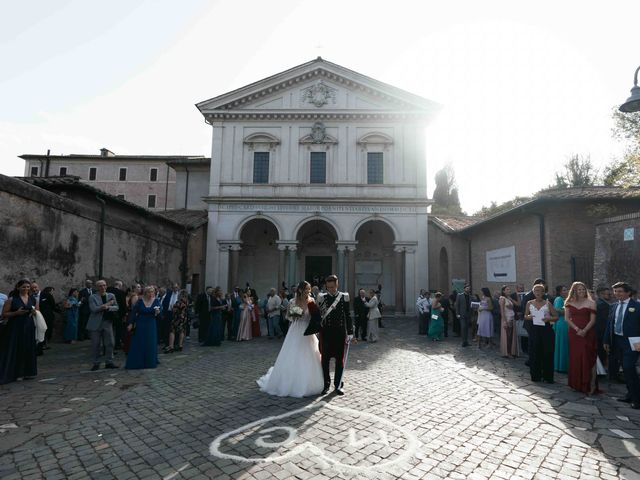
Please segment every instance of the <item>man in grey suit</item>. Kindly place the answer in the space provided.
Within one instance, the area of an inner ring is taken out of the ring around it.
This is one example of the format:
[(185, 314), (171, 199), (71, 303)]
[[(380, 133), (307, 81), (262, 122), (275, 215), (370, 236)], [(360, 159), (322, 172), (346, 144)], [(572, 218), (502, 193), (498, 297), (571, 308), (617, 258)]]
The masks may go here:
[(457, 295), (455, 308), (457, 317), (459, 320), (463, 347), (469, 347), (468, 339), (469, 327), (470, 325), (472, 312), (470, 302), (471, 304), (471, 289), (469, 284), (465, 284), (463, 293)]
[(89, 298), (89, 303), (90, 315), (87, 324), (87, 329), (90, 334), (92, 348), (93, 364), (91, 371), (99, 370), (101, 354), (101, 338), (104, 342), (106, 362), (105, 367), (109, 369), (118, 368), (113, 362), (114, 335), (113, 334), (113, 323), (115, 315), (119, 308), (114, 294), (106, 291), (107, 285), (105, 280), (100, 280), (96, 283), (97, 293), (92, 294)]

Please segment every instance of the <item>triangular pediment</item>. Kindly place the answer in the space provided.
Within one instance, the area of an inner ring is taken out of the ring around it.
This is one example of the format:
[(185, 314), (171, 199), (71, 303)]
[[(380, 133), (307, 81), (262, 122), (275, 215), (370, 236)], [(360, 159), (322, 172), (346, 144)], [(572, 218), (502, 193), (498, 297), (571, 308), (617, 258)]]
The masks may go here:
[(278, 114), (288, 112), (322, 113), (357, 112), (383, 113), (392, 112), (414, 112), (429, 116), (440, 108), (436, 103), (327, 61), (319, 58), (312, 61), (230, 92), (197, 104), (198, 109), (206, 116), (218, 117), (222, 112), (231, 115), (235, 112), (242, 115), (253, 111), (258, 115)]

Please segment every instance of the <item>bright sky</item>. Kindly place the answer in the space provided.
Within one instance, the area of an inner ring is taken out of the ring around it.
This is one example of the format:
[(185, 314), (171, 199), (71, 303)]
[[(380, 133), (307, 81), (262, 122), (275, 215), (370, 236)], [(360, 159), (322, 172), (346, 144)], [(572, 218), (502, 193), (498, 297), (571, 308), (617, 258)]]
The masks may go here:
[(572, 153), (589, 154), (596, 167), (607, 165), (622, 149), (611, 137), (611, 108), (628, 98), (635, 68), (640, 65), (639, 0), (591, 1), (455, 1), (293, 0), (251, 1), (161, 0), (135, 1), (35, 0), (3, 3), (0, 16), (0, 174), (23, 175), (25, 163), (16, 156), (25, 153), (98, 153), (103, 146), (119, 154), (179, 154), (210, 155), (210, 132), (194, 104), (313, 59), (317, 56), (443, 104), (443, 110), (428, 131), (428, 171), (431, 196), (435, 172), (450, 160), (454, 166), (463, 208), (470, 214), (492, 201), (503, 202), (517, 195), (528, 195), (552, 183), (554, 174)]

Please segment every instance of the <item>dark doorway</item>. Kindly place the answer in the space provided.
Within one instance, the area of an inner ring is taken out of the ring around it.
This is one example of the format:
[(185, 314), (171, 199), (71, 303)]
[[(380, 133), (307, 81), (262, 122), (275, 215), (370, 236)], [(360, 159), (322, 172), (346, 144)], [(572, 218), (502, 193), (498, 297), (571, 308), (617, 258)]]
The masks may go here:
[(305, 280), (313, 284), (314, 277), (320, 278), (324, 278), (332, 274), (332, 256), (305, 256)]

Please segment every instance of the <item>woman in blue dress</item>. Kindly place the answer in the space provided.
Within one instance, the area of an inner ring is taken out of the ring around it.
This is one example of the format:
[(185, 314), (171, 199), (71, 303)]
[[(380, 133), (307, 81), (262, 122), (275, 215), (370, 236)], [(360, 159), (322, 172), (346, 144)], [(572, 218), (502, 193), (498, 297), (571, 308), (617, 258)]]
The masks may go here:
[(156, 368), (158, 363), (156, 318), (160, 313), (161, 308), (160, 301), (155, 296), (155, 288), (151, 286), (144, 287), (143, 297), (138, 300), (133, 307), (128, 320), (128, 330), (131, 331), (135, 330), (132, 335), (125, 367), (127, 369), (135, 369)]
[(554, 371), (564, 373), (568, 372), (569, 358), (569, 335), (568, 324), (566, 321), (564, 313), (564, 303), (568, 293), (567, 287), (563, 285), (556, 286), (556, 297), (553, 303), (554, 307), (558, 313), (559, 317), (553, 326), (555, 333)]
[(65, 323), (63, 335), (66, 342), (73, 344), (77, 340), (78, 328), (79, 292), (77, 288), (72, 288), (69, 293), (64, 305), (64, 311)]
[(0, 330), (0, 384), (5, 384), (18, 380), (34, 378), (37, 374), (37, 358), (36, 331), (33, 316), (36, 306), (36, 300), (30, 293), (30, 280), (22, 279), (16, 285), (15, 290), (9, 294), (9, 298), (5, 301), (2, 312), (2, 318), (6, 324)]
[(222, 310), (227, 307), (226, 301), (225, 301), (220, 287), (216, 287), (213, 292), (210, 306), (211, 316), (207, 337), (204, 343), (205, 346), (220, 346), (222, 341), (223, 333), (222, 329), (223, 325), (222, 320)]

